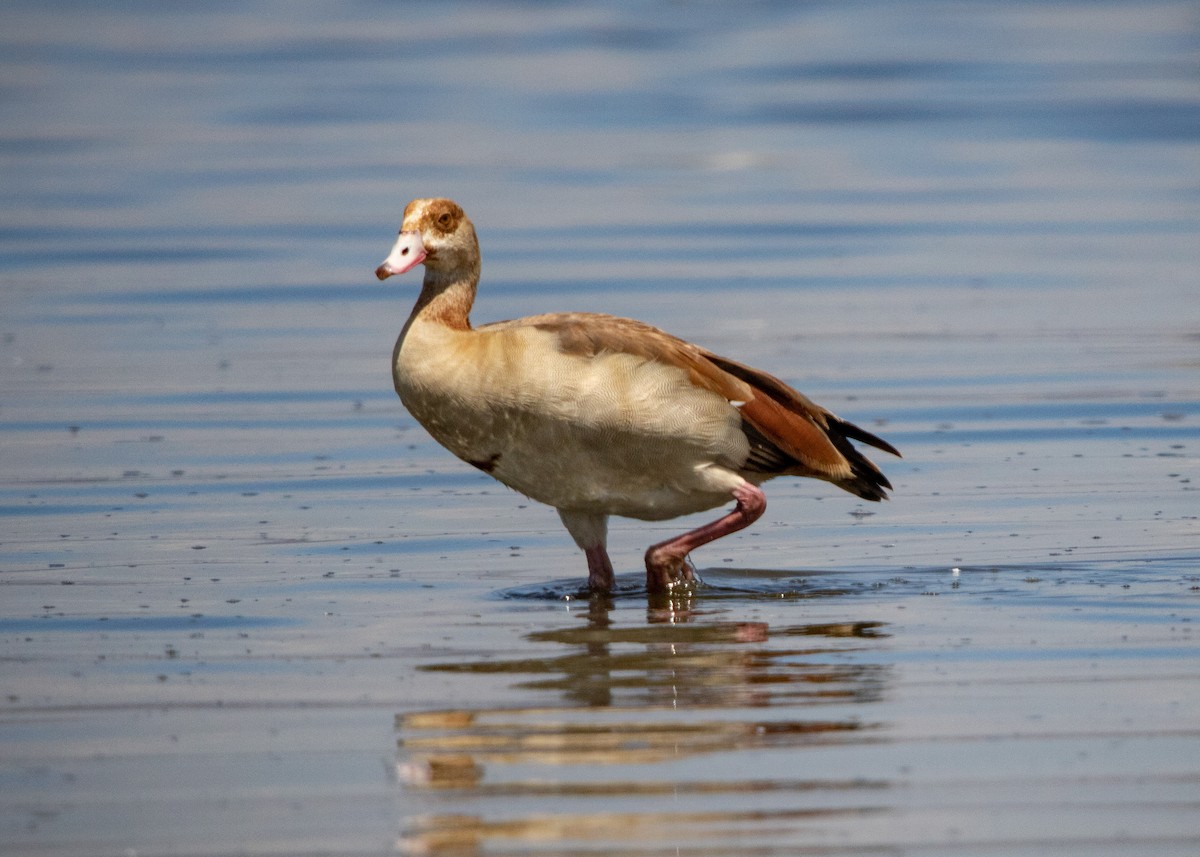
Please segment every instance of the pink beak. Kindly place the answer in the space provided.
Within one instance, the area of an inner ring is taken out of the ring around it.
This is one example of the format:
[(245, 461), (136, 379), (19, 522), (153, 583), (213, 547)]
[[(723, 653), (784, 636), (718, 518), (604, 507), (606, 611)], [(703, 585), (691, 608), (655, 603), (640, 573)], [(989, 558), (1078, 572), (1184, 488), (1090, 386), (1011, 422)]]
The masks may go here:
[(423, 261), (427, 255), (420, 233), (416, 231), (401, 231), (389, 255), (375, 271), (377, 278), (382, 281), (391, 276), (405, 273)]

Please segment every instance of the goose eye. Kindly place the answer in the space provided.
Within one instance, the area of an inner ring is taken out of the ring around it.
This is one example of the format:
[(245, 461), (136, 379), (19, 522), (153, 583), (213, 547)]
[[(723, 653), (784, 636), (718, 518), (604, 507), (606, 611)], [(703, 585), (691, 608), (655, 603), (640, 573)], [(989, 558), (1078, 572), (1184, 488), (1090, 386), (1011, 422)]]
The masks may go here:
[(451, 224), (452, 218), (450, 213), (444, 212), (438, 216), (437, 221), (439, 226), (448, 229)]

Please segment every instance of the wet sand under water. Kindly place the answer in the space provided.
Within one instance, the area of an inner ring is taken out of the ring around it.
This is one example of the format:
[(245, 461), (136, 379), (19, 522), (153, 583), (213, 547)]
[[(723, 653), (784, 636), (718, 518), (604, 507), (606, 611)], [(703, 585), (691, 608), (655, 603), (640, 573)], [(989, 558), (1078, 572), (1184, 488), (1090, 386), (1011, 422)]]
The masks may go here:
[[(414, 22), (390, 4), (254, 3), (187, 12), (138, 4), (75, 8), (72, 28), (44, 4), (12, 3), (0, 57), (10, 96), (0, 101), (5, 222), (0, 247), (0, 852), (17, 855), (631, 855), (1192, 856), (1200, 851), (1200, 330), (1194, 14), (1186, 4), (754, 4), (735, 17), (697, 4), (688, 18), (631, 5), (580, 3), (532, 16), (525, 4), (451, 4)], [(455, 195), (478, 222), (485, 262), (477, 321), (566, 308), (632, 315), (777, 374), (826, 406), (897, 444), (905, 458), (876, 457), (897, 489), (890, 503), (867, 504), (822, 483), (777, 479), (758, 525), (696, 553), (704, 586), (651, 601), (642, 590), (641, 551), (700, 519), (613, 523), (614, 598), (587, 597), (584, 562), (555, 516), (449, 457), (405, 414), (391, 390), (386, 361), (418, 282), (370, 278), (411, 195)]]

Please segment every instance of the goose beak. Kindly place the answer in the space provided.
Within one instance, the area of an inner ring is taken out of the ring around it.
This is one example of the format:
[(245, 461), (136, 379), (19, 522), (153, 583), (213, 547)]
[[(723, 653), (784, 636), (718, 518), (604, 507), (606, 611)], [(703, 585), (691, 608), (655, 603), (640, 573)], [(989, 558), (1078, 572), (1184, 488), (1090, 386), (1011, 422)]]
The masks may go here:
[(423, 261), (427, 255), (420, 233), (416, 231), (401, 231), (389, 255), (375, 271), (376, 277), (382, 281), (391, 276), (405, 273)]

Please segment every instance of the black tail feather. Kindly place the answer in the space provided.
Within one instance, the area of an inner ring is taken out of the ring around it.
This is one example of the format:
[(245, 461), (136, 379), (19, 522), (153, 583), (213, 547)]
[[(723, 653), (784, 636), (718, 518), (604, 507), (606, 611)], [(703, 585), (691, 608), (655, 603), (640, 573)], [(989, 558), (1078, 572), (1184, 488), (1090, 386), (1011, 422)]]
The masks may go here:
[(837, 483), (846, 490), (866, 500), (877, 502), (888, 498), (887, 492), (893, 487), (884, 474), (856, 448), (848, 441), (852, 439), (899, 456), (899, 452), (891, 444), (851, 423), (829, 415), (829, 438), (850, 464), (853, 478)]
[(898, 457), (902, 457), (901, 453), (891, 444), (879, 437), (851, 423), (836, 417), (830, 416), (830, 423), (845, 436), (894, 455)]

